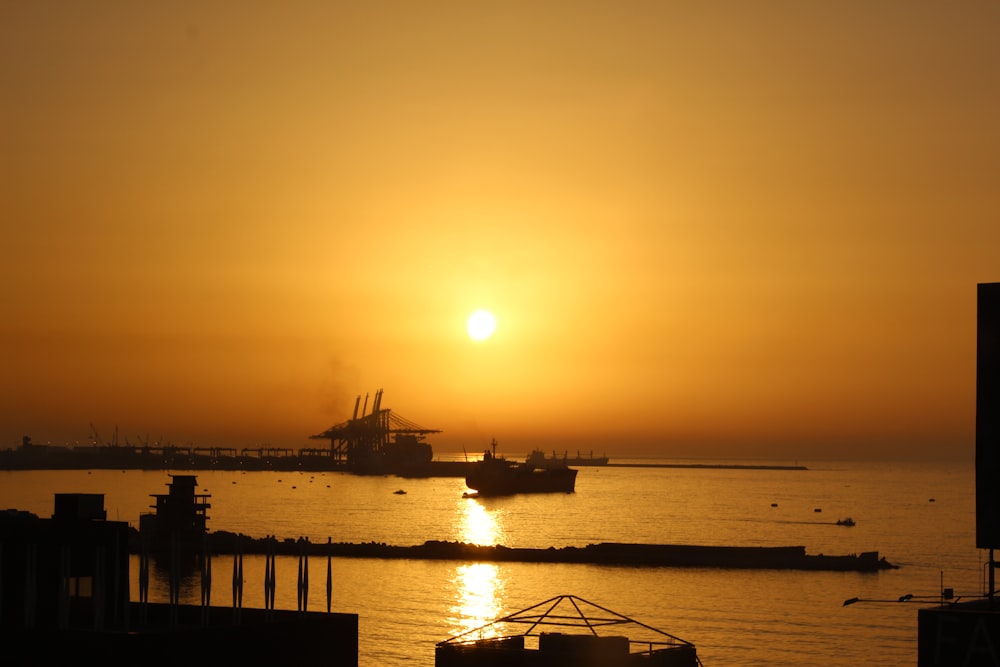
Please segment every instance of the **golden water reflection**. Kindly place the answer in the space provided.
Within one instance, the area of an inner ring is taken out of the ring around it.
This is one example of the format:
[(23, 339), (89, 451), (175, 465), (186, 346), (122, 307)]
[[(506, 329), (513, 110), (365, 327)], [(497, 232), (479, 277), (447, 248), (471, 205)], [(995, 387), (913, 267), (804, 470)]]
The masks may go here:
[[(460, 634), (481, 627), (501, 616), (504, 584), (499, 567), (493, 563), (471, 563), (457, 566), (454, 581), (456, 596), (456, 602), (453, 608), (452, 622), (456, 628), (454, 634)], [(494, 636), (496, 632), (491, 628), (486, 628), (482, 638)]]
[[(457, 566), (453, 580), (454, 601), (451, 617), (454, 634), (460, 634), (480, 627), (494, 620), (501, 615), (504, 584), (501, 570), (495, 563), (470, 563)], [(500, 522), (501, 510), (495, 508), (489, 509), (476, 500), (470, 498), (463, 501), (460, 511), (459, 534), (460, 541), (480, 545), (490, 545), (503, 544), (505, 535)]]
[(473, 544), (489, 546), (503, 544), (505, 535), (498, 518), (500, 510), (487, 508), (475, 499), (465, 499), (461, 511), (459, 532), (461, 541)]

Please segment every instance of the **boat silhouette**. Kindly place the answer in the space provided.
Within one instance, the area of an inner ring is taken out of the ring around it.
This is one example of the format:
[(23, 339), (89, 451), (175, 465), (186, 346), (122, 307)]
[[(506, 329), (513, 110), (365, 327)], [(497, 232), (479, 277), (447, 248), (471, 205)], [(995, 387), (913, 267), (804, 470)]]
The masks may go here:
[(497, 496), (530, 493), (571, 493), (575, 491), (576, 470), (565, 465), (556, 465), (536, 466), (530, 463), (513, 461), (496, 454), (497, 443), (494, 438), (491, 443), (491, 449), (484, 451), (482, 460), (474, 463), (466, 475), (466, 483), (469, 488), (475, 490), (479, 496)]

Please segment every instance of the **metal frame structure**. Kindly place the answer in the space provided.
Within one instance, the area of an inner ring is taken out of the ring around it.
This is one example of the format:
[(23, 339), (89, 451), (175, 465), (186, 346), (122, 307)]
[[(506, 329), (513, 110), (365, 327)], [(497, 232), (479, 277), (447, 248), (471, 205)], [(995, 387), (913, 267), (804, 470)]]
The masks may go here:
[[(682, 648), (694, 650), (694, 644), (656, 628), (573, 595), (560, 595), (439, 642), (436, 646), (472, 646), (481, 645), (483, 641), (502, 642), (513, 637), (538, 637), (545, 632), (560, 632), (564, 629), (577, 630), (576, 634), (586, 634), (599, 637), (599, 629), (605, 632), (610, 628), (616, 632), (629, 631), (628, 642), (631, 655), (652, 655), (658, 652)], [(523, 632), (514, 632), (515, 626), (528, 626)]]

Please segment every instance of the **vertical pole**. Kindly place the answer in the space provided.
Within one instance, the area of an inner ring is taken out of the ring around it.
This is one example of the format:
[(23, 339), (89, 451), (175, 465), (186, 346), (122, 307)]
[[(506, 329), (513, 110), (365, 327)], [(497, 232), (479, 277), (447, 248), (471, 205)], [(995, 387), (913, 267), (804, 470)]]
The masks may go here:
[(211, 589), (211, 564), (207, 534), (204, 534), (202, 542), (202, 550), (200, 566), (201, 580), (201, 622), (203, 627), (208, 625), (208, 619), (210, 603)]
[(271, 577), (269, 599), (269, 607), (272, 612), (272, 619), (275, 606), (276, 580), (276, 548), (277, 540), (276, 536), (272, 536), (271, 547), (271, 558), (272, 562), (271, 569)]
[(270, 579), (271, 555), (270, 536), (266, 537), (265, 550), (265, 561), (264, 584), (264, 605), (265, 610), (269, 610), (269, 593)]
[(303, 544), (301, 536), (297, 542), (298, 567), (297, 576), (297, 610), (301, 616), (303, 609), (304, 574), (303, 565)]
[(243, 563), (243, 555), (242, 550), (239, 555), (239, 580), (239, 585), (238, 606), (241, 611), (242, 608), (242, 604), (244, 584)]
[(270, 535), (267, 539), (264, 588), (265, 602), (265, 617), (267, 621), (273, 619), (274, 602), (275, 598), (276, 568), (275, 538)]
[(326, 596), (326, 607), (328, 615), (331, 611), (332, 595), (332, 539), (328, 536), (327, 563)]
[(303, 571), (302, 606), (302, 611), (306, 613), (308, 605), (309, 576), (308, 557), (309, 542), (308, 538), (303, 538), (303, 552), (302, 556), (303, 562)]
[(211, 607), (212, 574), (212, 555), (206, 550), (206, 571), (207, 575), (205, 603), (207, 607)]
[(233, 589), (233, 608), (234, 612), (233, 619), (234, 624), (239, 624), (240, 620), (242, 604), (243, 580), (243, 565), (242, 543), (239, 536), (237, 536), (234, 552), (232, 585)]

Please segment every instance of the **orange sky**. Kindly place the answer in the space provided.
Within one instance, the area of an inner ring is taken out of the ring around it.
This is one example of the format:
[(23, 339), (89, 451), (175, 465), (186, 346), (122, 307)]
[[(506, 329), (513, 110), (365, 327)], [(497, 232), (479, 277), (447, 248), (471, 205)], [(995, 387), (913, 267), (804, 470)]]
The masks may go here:
[[(540, 447), (637, 455), (809, 459), (851, 456), (971, 457), (974, 447), (976, 283), (1000, 281), (1000, 6), (995, 2), (445, 2), (0, 2), (0, 279), (0, 446), (15, 446), (25, 434), (40, 442), (88, 442), (92, 423), (101, 437), (231, 446), (316, 446), (306, 437), (350, 416), (355, 396), (385, 388), (383, 406), (440, 433), (435, 451), (482, 450), (494, 436), (511, 455)], [(465, 335), (465, 317), (478, 306), (496, 313), (495, 336), (476, 344)]]

